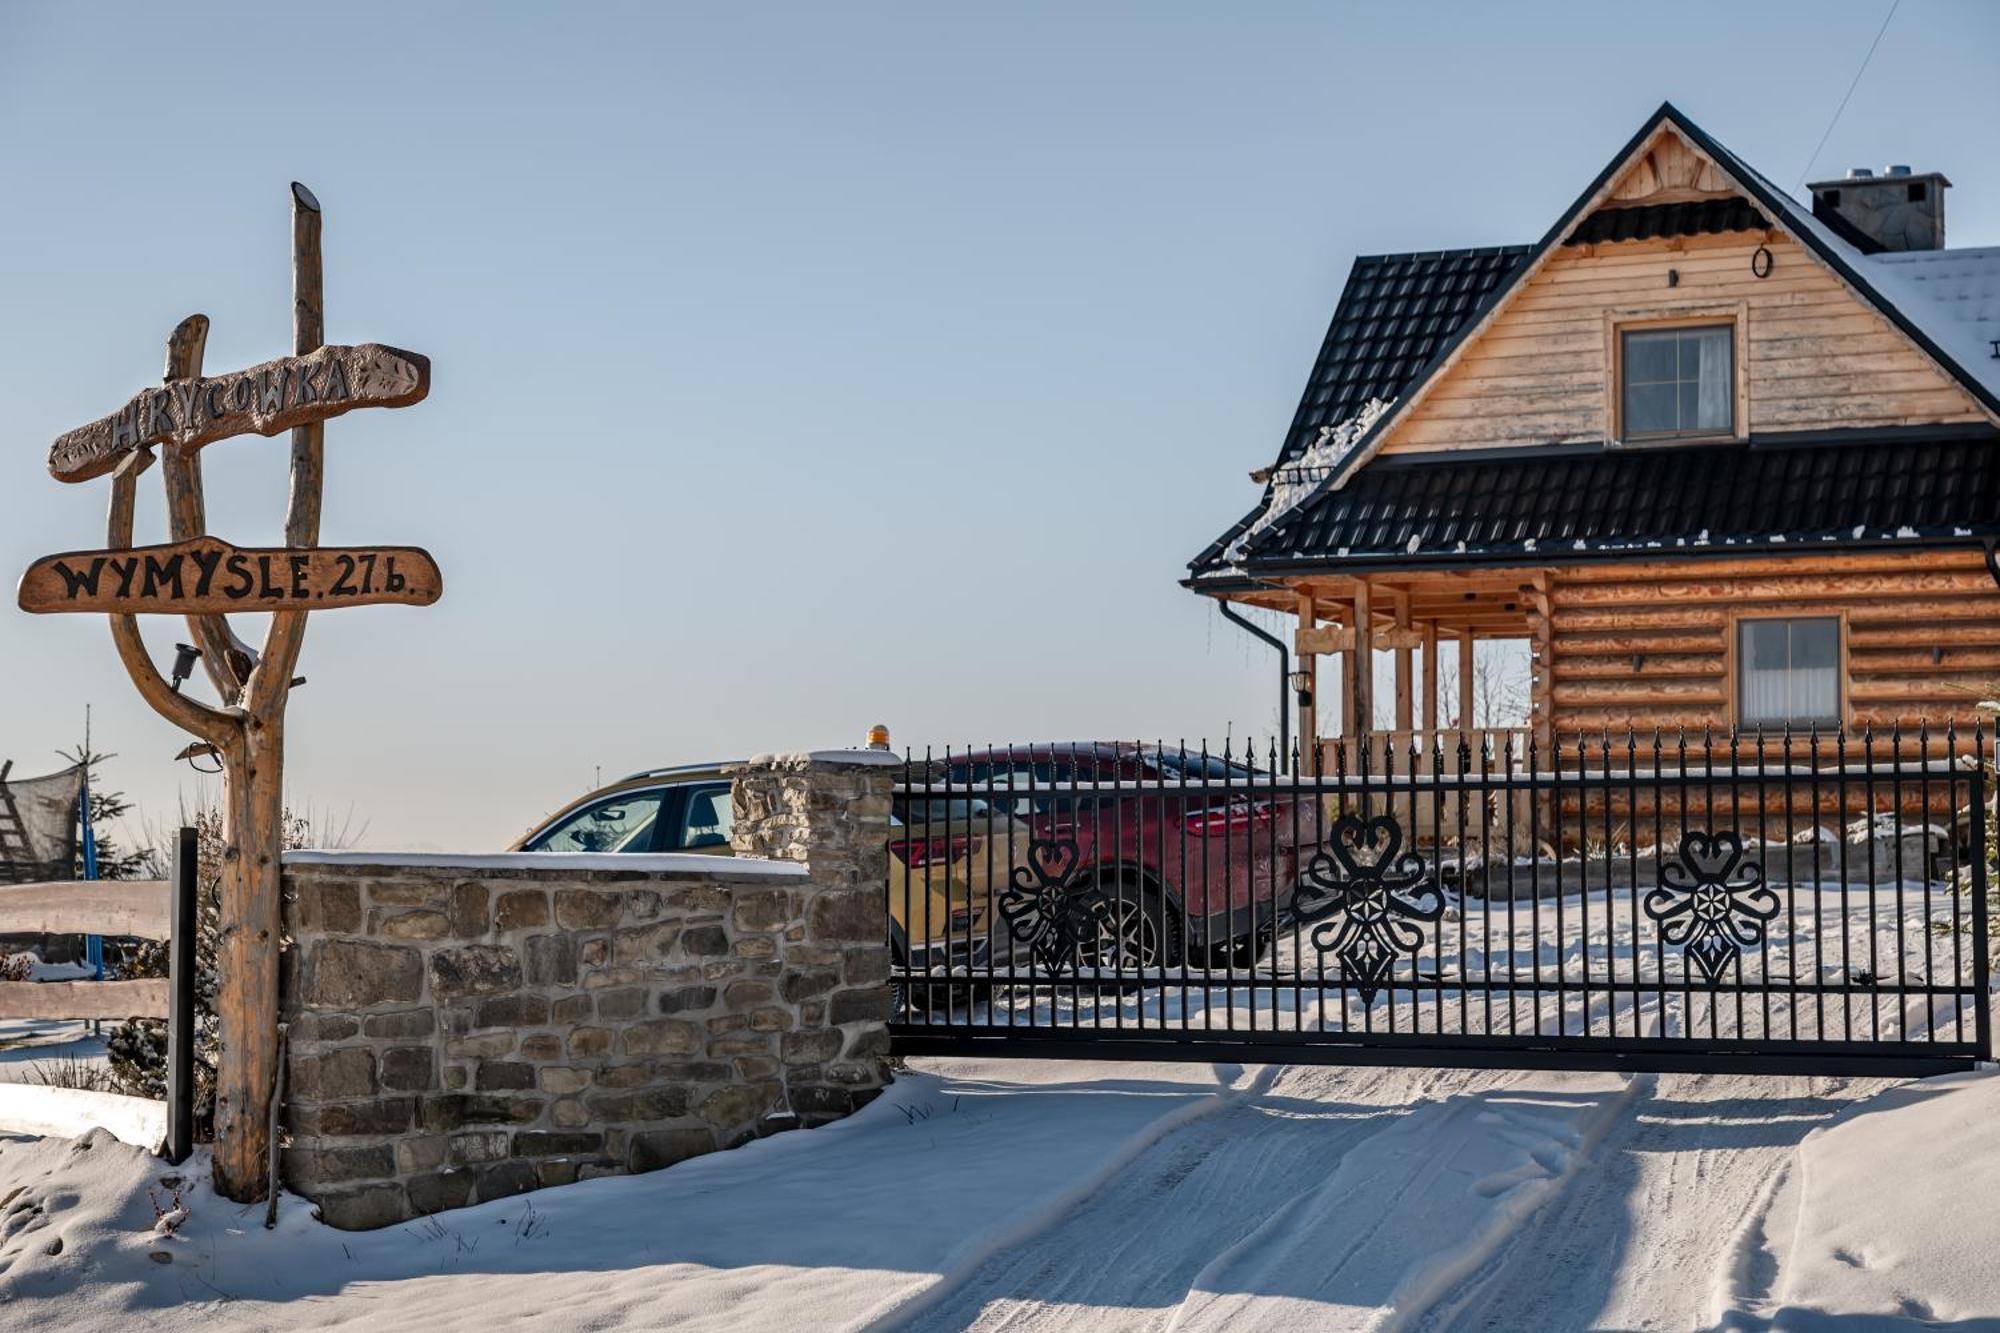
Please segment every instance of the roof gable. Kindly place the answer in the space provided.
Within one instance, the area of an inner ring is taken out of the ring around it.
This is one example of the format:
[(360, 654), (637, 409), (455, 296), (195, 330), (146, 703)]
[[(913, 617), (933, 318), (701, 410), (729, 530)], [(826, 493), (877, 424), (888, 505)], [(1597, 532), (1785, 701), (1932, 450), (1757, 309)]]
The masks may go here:
[(1905, 311), (1856, 268), (1863, 258), (1819, 223), (1801, 206), (1705, 134), (1669, 103), (1661, 106), (1549, 230), (1530, 255), (1487, 300), (1476, 318), (1465, 323), (1410, 383), (1412, 387), (1370, 430), (1323, 485), (1336, 489), (1375, 456), (1384, 440), (1423, 398), (1462, 349), (1485, 333), (1524, 285), (1549, 263), (1578, 221), (1610, 202), (1671, 202), (1741, 191), (1831, 270), (1856, 295), (1888, 319), (2000, 421), (2000, 384), (1988, 384), (1945, 350)]
[[(1310, 477), (1311, 493), (1288, 497), (1282, 515), (1269, 513), (1274, 492), (1191, 563), (1198, 577), (1216, 571), (1234, 542), (1248, 563), (1294, 546), (1289, 529), (1312, 518), (1310, 511), (1356, 475), (1422, 399), (1459, 351), (1490, 327), (1515, 294), (1575, 237), (1578, 243), (1769, 229), (1788, 236), (1965, 393), (1989, 422), (2000, 422), (2000, 359), (1982, 356), (2000, 332), (2000, 249), (1867, 257), (1834, 234), (1809, 211), (1695, 126), (1671, 104), (1662, 104), (1535, 245), (1358, 260), (1279, 458)], [(1371, 289), (1356, 287), (1369, 264), (1431, 260), (1453, 256), (1497, 256), (1485, 282), (1465, 286), (1454, 320), (1439, 320), (1366, 370), (1371, 358), (1353, 356), (1343, 331), (1350, 319), (1364, 318)], [(1371, 397), (1392, 402), (1338, 459), (1309, 458), (1311, 469), (1296, 466), (1306, 451), (1343, 423), (1351, 424)], [(1456, 323), (1440, 336), (1436, 324)]]

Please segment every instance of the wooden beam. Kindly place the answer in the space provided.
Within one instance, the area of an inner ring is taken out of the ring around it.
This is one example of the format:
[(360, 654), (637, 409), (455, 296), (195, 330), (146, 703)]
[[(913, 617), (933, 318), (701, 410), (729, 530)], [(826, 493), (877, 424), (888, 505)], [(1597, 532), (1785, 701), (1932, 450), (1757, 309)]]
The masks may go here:
[(1803, 551), (1796, 555), (1761, 558), (1708, 559), (1672, 561), (1604, 562), (1556, 569), (1559, 584), (1614, 583), (1650, 579), (1679, 581), (1734, 576), (1787, 576), (1808, 570), (1815, 574), (1836, 573), (1881, 573), (1908, 570), (1983, 569), (1983, 555), (1977, 550), (1944, 549), (1911, 554), (1881, 553), (1830, 553)]
[(163, 940), (169, 934), (168, 883), (163, 880), (98, 880), (94, 881), (46, 881), (0, 886), (0, 934), (79, 934)]
[(126, 980), (51, 982), (0, 982), (0, 1013), (14, 1019), (63, 1020), (149, 1018), (166, 1018), (168, 1005), (168, 982), (164, 977)]
[[(1341, 625), (1324, 625), (1311, 630), (1300, 629), (1295, 635), (1295, 650), (1301, 655), (1334, 653), (1352, 651), (1356, 641), (1354, 629)], [(1414, 629), (1380, 628), (1375, 631), (1372, 641), (1374, 649), (1406, 651), (1423, 646), (1422, 634)]]
[[(1395, 649), (1395, 727), (1399, 731), (1408, 733), (1414, 727), (1412, 645), (1406, 637)], [(1399, 595), (1396, 600), (1396, 628), (1399, 635), (1407, 636), (1411, 634), (1407, 596)]]

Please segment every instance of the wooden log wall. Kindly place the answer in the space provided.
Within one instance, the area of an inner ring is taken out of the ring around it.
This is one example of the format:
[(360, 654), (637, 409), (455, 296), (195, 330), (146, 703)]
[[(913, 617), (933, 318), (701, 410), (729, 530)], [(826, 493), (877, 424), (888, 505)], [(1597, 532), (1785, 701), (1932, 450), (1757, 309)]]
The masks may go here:
[[(1717, 765), (1730, 763), (1729, 737), (1736, 724), (1735, 626), (1743, 618), (1832, 615), (1842, 618), (1844, 740), (1825, 735), (1817, 748), (1818, 761), (1860, 762), (1863, 736), (1873, 728), (1877, 762), (1888, 763), (1897, 727), (1902, 756), (1942, 758), (1953, 751), (1946, 724), (1957, 724), (1956, 752), (1970, 753), (1975, 724), (1991, 730), (1996, 719), (1976, 705), (2000, 695), (2000, 594), (1978, 551), (1923, 554), (1644, 564), (1555, 570), (1550, 574), (1545, 674), (1553, 738), (1563, 747), (1562, 767), (1574, 770), (1578, 745), (1586, 747), (1585, 767), (1600, 768), (1604, 739), (1610, 736), (1615, 767), (1622, 767), (1625, 736), (1636, 733), (1647, 758), (1655, 728), (1665, 733), (1664, 765), (1679, 765), (1678, 733), (1690, 732), (1689, 764), (1703, 764), (1702, 734), (1712, 732)], [(1884, 776), (1871, 785), (1854, 779), (1841, 795), (1828, 783), (1817, 794), (1818, 813), (1827, 819), (1900, 808), (1908, 815), (1948, 816), (1966, 793), (1904, 779), (1900, 785)], [(1735, 753), (1746, 768), (1759, 761), (1755, 734), (1745, 733)], [(1789, 752), (1794, 764), (1815, 758), (1812, 744), (1800, 737)], [(1775, 734), (1765, 740), (1764, 761), (1776, 766), (1785, 754)], [(1801, 816), (1815, 803), (1807, 786), (1794, 788), (1794, 808)], [(1613, 821), (1630, 818), (1629, 799), (1613, 796)], [(1582, 803), (1570, 792), (1563, 799), (1565, 817), (1573, 820)], [(1773, 789), (1764, 806), (1774, 817), (1782, 808), (1782, 793)], [(1641, 790), (1640, 818), (1649, 821), (1655, 798)], [(1660, 815), (1677, 818), (1679, 801), (1669, 796)], [(1601, 798), (1592, 797), (1590, 818), (1602, 820)], [(1716, 800), (1727, 800), (1728, 783), (1717, 781)], [(1601, 825), (1576, 832), (1601, 840)], [(1920, 750), (1919, 726), (1929, 727), (1928, 743)], [(1697, 789), (1695, 804), (1707, 803), (1706, 789)]]
[(1735, 722), (1734, 626), (1745, 617), (1837, 616), (1843, 619), (1845, 720), (1851, 731), (1993, 720), (1977, 710), (1978, 701), (2000, 696), (2000, 592), (1977, 550), (1911, 555), (1805, 557), (1788, 560), (1638, 564), (1554, 571), (1549, 582), (1549, 706), (1555, 733), (1568, 737), (1707, 728), (1726, 735)]

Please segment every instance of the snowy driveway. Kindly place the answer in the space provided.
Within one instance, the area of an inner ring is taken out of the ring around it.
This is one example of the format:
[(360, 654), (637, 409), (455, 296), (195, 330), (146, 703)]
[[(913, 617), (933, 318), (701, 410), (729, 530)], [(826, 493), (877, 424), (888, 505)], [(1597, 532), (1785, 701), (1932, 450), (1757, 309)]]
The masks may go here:
[(0, 1141), (0, 1327), (128, 1328), (139, 1317), (160, 1328), (731, 1329), (1334, 1329), (1853, 1328), (1927, 1326), (2000, 1330), (2000, 1285), (1989, 1261), (2000, 1232), (1983, 1203), (2000, 1185), (2000, 1152), (1986, 1146), (2000, 1110), (2000, 1080), (1972, 1075), (1921, 1083), (1502, 1072), (935, 1061), (909, 1073), (861, 1116), (642, 1177), (591, 1181), (367, 1234), (330, 1232), (289, 1198), (277, 1232), (197, 1186), (183, 1190), (192, 1215), (175, 1238), (150, 1232), (162, 1165), (108, 1138)]

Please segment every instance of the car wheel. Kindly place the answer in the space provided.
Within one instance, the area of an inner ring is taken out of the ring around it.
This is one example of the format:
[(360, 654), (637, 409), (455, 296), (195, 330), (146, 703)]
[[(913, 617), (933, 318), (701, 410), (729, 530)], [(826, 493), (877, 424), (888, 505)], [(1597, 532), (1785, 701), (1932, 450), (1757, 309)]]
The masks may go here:
[(1161, 895), (1153, 888), (1122, 879), (1099, 882), (1105, 905), (1095, 938), (1081, 943), (1079, 961), (1081, 966), (1137, 972), (1154, 971), (1183, 956), (1179, 923), (1167, 909)]

